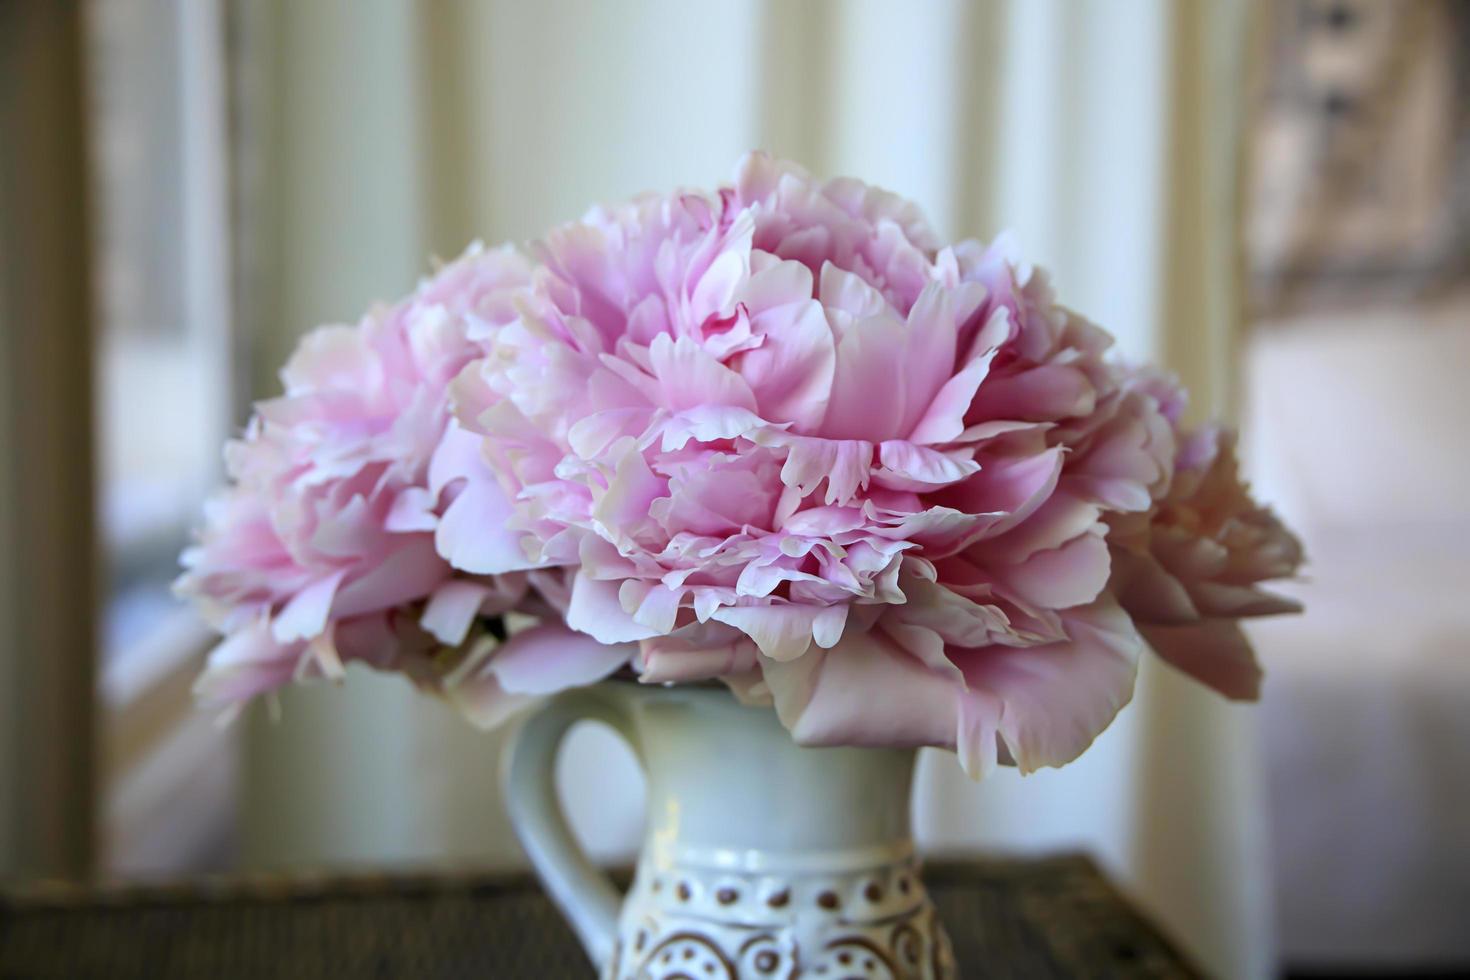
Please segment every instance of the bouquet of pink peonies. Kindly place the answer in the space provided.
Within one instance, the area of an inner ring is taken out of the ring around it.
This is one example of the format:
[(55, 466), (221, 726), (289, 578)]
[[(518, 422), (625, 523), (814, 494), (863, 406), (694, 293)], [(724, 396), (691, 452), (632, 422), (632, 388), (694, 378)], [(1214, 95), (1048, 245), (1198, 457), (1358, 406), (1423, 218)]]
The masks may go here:
[[(398, 304), (308, 335), (283, 373), (284, 395), (260, 404), (243, 437), (226, 449), (232, 486), (212, 504), (179, 586), (225, 635), (198, 686), (204, 702), (231, 708), (299, 677), (340, 675), (348, 660), (402, 672), (487, 726), (540, 696), (629, 670), (646, 684), (722, 680), (744, 701), (770, 704), (799, 743), (952, 747), (973, 775), (1006, 761), (1026, 771), (1075, 759), (1129, 700), (1144, 648), (1232, 698), (1254, 698), (1261, 674), (1236, 620), (1297, 608), (1257, 584), (1293, 574), (1303, 558), (1297, 540), (1249, 495), (1236, 470), (1233, 437), (1218, 428), (1181, 429), (1184, 395), (1167, 376), (1110, 361), (1108, 333), (1055, 302), (1045, 274), (1018, 259), (1008, 240), (940, 245), (913, 204), (848, 178), (825, 182), (757, 153), (740, 162), (732, 185), (596, 209), (523, 251), (472, 249)], [(507, 634), (500, 615), (513, 611), (541, 621)]]

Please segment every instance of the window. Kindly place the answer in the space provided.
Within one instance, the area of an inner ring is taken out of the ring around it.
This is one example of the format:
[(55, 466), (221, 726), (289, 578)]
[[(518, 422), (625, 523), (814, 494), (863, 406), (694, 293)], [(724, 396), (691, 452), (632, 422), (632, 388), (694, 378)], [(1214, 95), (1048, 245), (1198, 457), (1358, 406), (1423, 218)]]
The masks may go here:
[(232, 735), (192, 710), (189, 683), (212, 639), (194, 612), (175, 601), (169, 587), (204, 498), (221, 478), (220, 448), (235, 415), (236, 372), (230, 316), (226, 83), (221, 7), (211, 0), (144, 0), (124, 4), (96, 0), (88, 5), (89, 122), (92, 136), (94, 224), (94, 286), (99, 303), (95, 367), (98, 456), (98, 520), (106, 579), (98, 679), (102, 719), (102, 864), (110, 871), (172, 870), (220, 863), (228, 857), (234, 772)]

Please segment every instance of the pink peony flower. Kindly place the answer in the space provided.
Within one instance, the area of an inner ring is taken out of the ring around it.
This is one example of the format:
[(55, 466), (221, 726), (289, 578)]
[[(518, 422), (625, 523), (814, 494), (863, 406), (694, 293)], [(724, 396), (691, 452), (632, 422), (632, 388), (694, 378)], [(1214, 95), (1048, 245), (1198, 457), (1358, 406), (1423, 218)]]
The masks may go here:
[[(441, 514), (464, 491), (446, 397), (448, 382), (483, 351), (482, 343), (513, 314), (509, 292), (529, 276), (529, 263), (514, 249), (484, 251), (475, 246), (394, 307), (372, 311), (357, 326), (329, 326), (307, 335), (283, 372), (284, 395), (259, 404), (243, 438), (228, 445), (225, 459), (233, 485), (209, 506), (198, 544), (185, 553), (178, 592), (196, 599), (209, 620), (226, 635), (199, 681), (198, 694), (207, 703), (230, 707), (305, 675), (340, 676), (345, 660), (401, 670), (431, 682), (430, 656), (438, 647), (465, 645), (479, 616), (513, 608), (527, 599), (527, 577), (457, 574), (435, 549), (435, 536), (443, 531)], [(603, 655), (590, 675), (567, 667), (569, 682), (602, 676)]]
[(851, 180), (822, 183), (757, 154), (742, 162), (733, 185), (714, 193), (642, 198), (620, 209), (599, 209), (546, 237), (519, 314), (453, 385), (459, 423), (477, 436), (489, 480), (471, 480), (480, 517), (463, 521), (453, 564), (482, 574), (564, 566), (574, 575), (567, 624), (606, 643), (640, 642), (644, 681), (723, 677), (748, 698), (769, 698), (800, 742), (952, 746), (975, 772), (1006, 756), (1026, 769), (1070, 761), (1111, 719), (1131, 693), (1139, 640), (1128, 618), (1104, 592), (1110, 568), (1103, 514), (1147, 510), (1172, 463), (1172, 431), (1152, 399), (1121, 386), (1103, 356), (1111, 338), (1054, 303), (1044, 276), (1013, 261), (1006, 242), (939, 249), (913, 206)]
[[(1302, 545), (1269, 509), (1255, 503), (1238, 474), (1234, 432), (1207, 425), (1181, 437), (1172, 484), (1148, 513), (1119, 515), (1110, 519), (1114, 570), (1112, 588), (1154, 650), (1169, 663), (1230, 698), (1252, 700), (1258, 697), (1262, 671), (1236, 619), (1300, 611), (1299, 603), (1261, 589), (1258, 583), (1293, 576), (1303, 561)], [(1176, 391), (1162, 396), (1182, 408), (1182, 396)], [(1161, 383), (1154, 377), (1144, 382), (1158, 388)], [(1177, 425), (1178, 407), (1170, 417)]]
[[(286, 395), (265, 403), (227, 456), (233, 487), (214, 503), (181, 583), (226, 635), (199, 686), (204, 699), (233, 705), (307, 674), (339, 675), (346, 660), (399, 670), (451, 700), (476, 724), (493, 725), (530, 700), (632, 666), (648, 684), (721, 680), (745, 701), (770, 704), (800, 743), (951, 747), (977, 776), (1006, 761), (1026, 771), (1075, 759), (1129, 700), (1145, 637), (1164, 658), (1232, 697), (1254, 696), (1260, 673), (1234, 619), (1295, 608), (1256, 585), (1295, 572), (1301, 546), (1239, 483), (1230, 436), (1210, 427), (1182, 436), (1183, 393), (1164, 376), (1111, 363), (1109, 334), (1057, 303), (1044, 273), (1020, 260), (1008, 239), (942, 246), (912, 203), (850, 179), (823, 182), (757, 153), (741, 161), (732, 185), (595, 209), (522, 253), (472, 250), (398, 305), (308, 336), (285, 371)], [(505, 640), (484, 617), (512, 609), (545, 621)]]

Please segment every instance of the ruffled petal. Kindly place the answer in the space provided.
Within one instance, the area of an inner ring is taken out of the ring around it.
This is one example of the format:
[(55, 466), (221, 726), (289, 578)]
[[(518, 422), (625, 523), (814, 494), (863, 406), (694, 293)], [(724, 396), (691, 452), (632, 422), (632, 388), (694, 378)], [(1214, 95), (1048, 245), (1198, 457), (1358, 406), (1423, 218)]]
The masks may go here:
[(578, 572), (574, 578), (570, 602), (566, 616), (567, 626), (576, 631), (587, 634), (602, 643), (610, 645), (641, 640), (657, 635), (657, 631), (639, 623), (623, 608), (619, 596), (619, 583), (595, 579), (584, 572)]
[(276, 616), (272, 625), (272, 634), (277, 642), (285, 644), (292, 641), (309, 639), (322, 633), (326, 628), (328, 617), (339, 588), (346, 576), (346, 570), (340, 570), (323, 577), (297, 593)]
[[(1142, 642), (1129, 617), (1110, 598), (1063, 614), (1068, 641), (1021, 649), (998, 647), (954, 652), (954, 659), (963, 672), (969, 691), (983, 694), (965, 708), (967, 731), (983, 734), (992, 727), (1022, 773), (1070, 762), (1083, 752), (1131, 699)], [(967, 751), (973, 772), (986, 767), (979, 759), (987, 747), (975, 745)]]
[(719, 405), (745, 409), (754, 412), (757, 407), (755, 396), (745, 379), (719, 362), (687, 337), (672, 339), (666, 334), (660, 334), (649, 348), (652, 369), (660, 384), (661, 406), (677, 412), (708, 405)]
[(482, 728), (492, 728), (537, 699), (573, 687), (588, 685), (603, 679), (628, 662), (638, 649), (632, 644), (606, 645), (554, 623), (523, 630), (480, 656), (474, 668), (446, 684), (445, 695), (470, 722)]
[[(880, 632), (851, 630), (829, 651), (816, 650), (789, 661), (762, 661), (763, 674), (773, 696), (778, 716), (798, 743), (805, 745), (954, 746), (957, 721), (954, 682), (934, 673)], [(876, 697), (876, 692), (892, 692), (892, 696)]]
[(1003, 377), (990, 377), (978, 390), (969, 412), (969, 418), (998, 418), (1031, 421), (1050, 421), (1083, 416), (1093, 411), (1096, 403), (1095, 389), (1086, 374), (1078, 368), (1061, 365), (1044, 365), (1021, 373)]
[(558, 624), (545, 624), (518, 632), (502, 643), (487, 661), (485, 669), (496, 676), (504, 690), (514, 694), (548, 695), (570, 687), (583, 686), (601, 680), (631, 660), (638, 651), (633, 643), (603, 644)]
[(488, 586), (477, 582), (464, 580), (453, 580), (440, 585), (430, 597), (420, 620), (421, 627), (447, 646), (457, 646), (464, 642), (474, 620), (491, 591)]
[[(741, 354), (738, 359), (738, 370), (748, 383), (760, 406), (761, 414), (773, 423), (790, 423), (799, 431), (811, 431), (819, 426), (828, 409), (828, 398), (836, 366), (836, 347), (831, 328), (819, 304), (810, 300), (809, 286), (805, 301), (795, 305), (756, 314), (753, 324), (764, 340), (760, 347)], [(794, 263), (782, 263), (782, 267), (794, 267), (811, 278), (805, 269)]]
[(294, 678), (305, 652), (305, 642), (281, 643), (275, 639), (267, 625), (260, 623), (237, 631), (224, 638), (210, 653), (206, 667), (194, 685), (194, 695), (204, 707), (215, 709), (230, 709), (268, 691), (284, 686)]
[(726, 606), (716, 609), (711, 618), (736, 628), (754, 640), (763, 655), (777, 661), (786, 661), (800, 657), (808, 650), (816, 633), (827, 641), (840, 632), (848, 611), (846, 605), (824, 606), (791, 605), (760, 605)]
[(961, 438), (965, 429), (964, 418), (980, 386), (986, 378), (995, 352), (991, 351), (972, 360), (959, 372), (945, 382), (925, 412), (907, 436), (908, 441), (919, 444), (938, 444), (952, 442)]
[(722, 624), (709, 623), (694, 625), (667, 636), (661, 636), (643, 640), (639, 645), (640, 680), (644, 683), (686, 683), (747, 674), (758, 666), (758, 649), (750, 638), (738, 631)]
[(1252, 701), (1259, 699), (1262, 672), (1250, 645), (1237, 623), (1224, 619), (1205, 619), (1193, 624), (1180, 626), (1142, 625), (1140, 630), (1152, 649), (1166, 662), (1228, 698), (1235, 700)]
[(477, 574), (491, 574), (524, 570), (535, 567), (537, 563), (528, 557), (521, 542), (524, 535), (509, 526), (514, 510), (511, 503), (498, 485), (487, 481), (467, 485), (446, 508), (435, 533), (435, 549), (454, 568)]
[(1107, 584), (1111, 566), (1110, 554), (1099, 524), (1094, 529), (1077, 537), (1058, 548), (1035, 552), (1023, 562), (1012, 566), (988, 566), (1004, 583), (1007, 589), (1032, 606), (1059, 610), (1087, 604), (1097, 598)]
[(450, 575), (450, 570), (436, 552), (433, 541), (426, 535), (417, 535), (405, 539), (399, 547), (384, 555), (363, 574), (343, 583), (332, 604), (331, 616), (341, 619), (389, 609), (427, 596)]

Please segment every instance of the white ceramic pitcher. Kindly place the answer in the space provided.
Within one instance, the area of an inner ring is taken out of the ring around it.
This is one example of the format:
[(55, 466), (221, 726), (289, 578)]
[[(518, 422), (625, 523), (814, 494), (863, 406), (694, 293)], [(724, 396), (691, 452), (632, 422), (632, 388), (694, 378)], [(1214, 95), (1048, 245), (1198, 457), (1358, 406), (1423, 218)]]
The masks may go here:
[[(616, 680), (561, 696), (527, 720), (508, 749), (504, 782), (512, 822), (547, 891), (569, 920), (603, 978), (781, 978), (949, 978), (955, 973), (949, 942), (922, 885), (910, 832), (910, 790), (915, 753), (907, 750), (797, 747), (770, 710), (742, 706), (723, 688), (661, 688)], [(648, 776), (647, 831), (632, 887), (622, 896), (574, 842), (559, 806), (553, 776), (558, 745), (572, 725), (587, 718), (606, 722), (629, 742)]]

